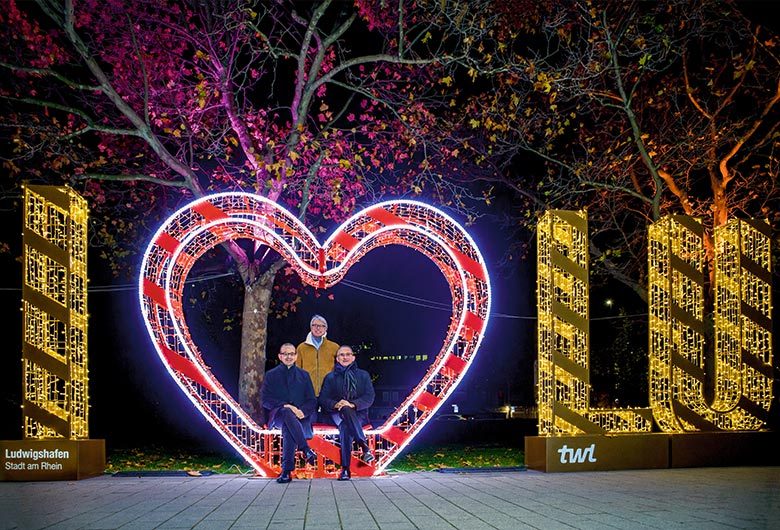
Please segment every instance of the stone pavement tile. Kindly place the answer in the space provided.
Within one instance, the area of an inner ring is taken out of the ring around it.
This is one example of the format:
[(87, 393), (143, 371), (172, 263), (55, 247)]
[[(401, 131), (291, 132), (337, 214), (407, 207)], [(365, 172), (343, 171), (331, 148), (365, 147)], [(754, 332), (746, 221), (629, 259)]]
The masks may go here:
[(499, 512), (483, 512), (475, 514), (479, 518), (487, 523), (494, 525), (505, 525), (513, 521), (515, 521), (519, 518), (507, 513)]
[(362, 517), (370, 517), (372, 513), (368, 511), (365, 506), (347, 506), (339, 508), (338, 512), (339, 519), (346, 519)]
[(201, 521), (198, 519), (180, 519), (176, 518), (167, 521), (155, 527), (160, 530), (170, 530), (184, 528), (192, 528)]
[(581, 503), (564, 502), (566, 503), (555, 503), (553, 506), (562, 511), (575, 515), (586, 515), (598, 513), (599, 510), (593, 506), (589, 505), (579, 504)]
[(98, 519), (93, 523), (84, 526), (84, 529), (101, 528), (117, 528), (143, 517), (148, 521), (154, 521), (162, 522), (171, 517), (171, 512), (166, 513), (162, 512), (164, 518), (161, 518), (160, 513), (154, 511), (159, 507), (160, 501), (141, 501), (134, 505), (117, 512)]
[(739, 527), (747, 527), (757, 525), (766, 520), (766, 517), (762, 514), (761, 510), (757, 510), (752, 513), (739, 512), (729, 508), (724, 508), (720, 509), (711, 509), (706, 511), (706, 517), (709, 521)]
[(0, 484), (0, 521), (9, 528), (113, 528), (120, 525), (128, 530), (151, 528), (233, 527), (237, 529), (260, 528), (397, 528), (565, 528), (668, 528), (674, 526), (689, 528), (775, 528), (780, 516), (780, 468), (693, 469), (559, 474), (534, 473), (496, 474), (488, 477), (448, 476), (436, 473), (416, 473), (341, 483), (328, 480), (296, 481), (285, 487), (267, 479), (250, 480), (239, 476), (150, 479), (103, 477), (75, 482)]
[(207, 516), (208, 519), (219, 520), (234, 520), (237, 518), (246, 510), (247, 506), (243, 504), (233, 506), (232, 501), (226, 501), (224, 504), (217, 507)]
[(635, 526), (640, 527), (644, 524), (638, 521), (628, 520), (621, 514), (600, 513), (602, 514), (593, 514), (588, 516), (588, 520), (603, 527), (608, 526), (606, 527), (624, 528), (628, 524)]
[(159, 524), (169, 520), (176, 517), (182, 510), (174, 508), (172, 509), (166, 509), (158, 508), (146, 514), (139, 515), (139, 518), (152, 524)]
[(470, 514), (453, 506), (432, 505), (428, 507), (437, 515), (447, 520), (451, 521), (474, 518), (471, 514)]
[(60, 522), (46, 527), (55, 530), (73, 530), (83, 528), (87, 524), (94, 522), (88, 518), (81, 519), (77, 518), (72, 518), (65, 521)]
[(270, 518), (277, 509), (278, 503), (260, 504), (254, 504), (249, 506), (241, 513), (239, 517), (268, 517)]
[(543, 504), (539, 504), (531, 507), (526, 507), (530, 513), (534, 515), (551, 519), (556, 520), (562, 516), (571, 518), (571, 514), (562, 514), (560, 509), (554, 506), (547, 505)]
[[(531, 515), (518, 520), (520, 525), (526, 525), (526, 527), (542, 530), (571, 530), (572, 528), (571, 524), (565, 523), (547, 518), (534, 515)], [(518, 528), (522, 528), (524, 526), (518, 526)]]
[(0, 528), (28, 528), (32, 529), (41, 528), (48, 526), (62, 520), (63, 516), (38, 516), (37, 514), (26, 512), (19, 512), (17, 508), (11, 507), (0, 512)]
[(135, 521), (121, 526), (121, 530), (149, 530), (156, 527), (156, 525), (151, 524), (145, 521)]
[(233, 520), (204, 520), (192, 527), (193, 529), (202, 530), (227, 530), (231, 528), (234, 522)]
[(314, 508), (310, 506), (305, 515), (305, 519), (308, 521), (327, 521), (338, 520), (338, 511), (335, 506), (324, 508)]
[(439, 517), (432, 517), (414, 517), (410, 518), (412, 523), (419, 529), (432, 530), (451, 530), (456, 527), (446, 520)]
[(379, 527), (369, 514), (364, 517), (349, 517), (341, 519), (341, 528), (353, 528), (361, 530), (371, 530)]
[(269, 524), (271, 520), (272, 514), (253, 515), (244, 513), (234, 521), (234, 525), (241, 526), (248, 526), (256, 528), (265, 528)]
[(448, 522), (457, 528), (476, 529), (487, 528), (491, 528), (484, 521), (478, 518), (474, 517), (465, 517), (467, 518), (453, 519), (448, 518)]
[[(764, 528), (768, 529), (772, 528), (776, 528), (780, 521), (775, 521), (769, 525), (769, 523), (756, 525), (739, 526), (735, 526), (732, 524), (717, 523), (713, 521), (702, 521), (702, 524), (691, 524), (685, 525), (685, 529), (692, 528), (700, 528), (708, 530), (733, 530), (736, 528)], [(669, 523), (663, 528), (669, 528)]]
[(290, 530), (304, 530), (304, 520), (286, 521), (279, 521), (273, 521), (268, 525), (267, 529)]
[(290, 514), (279, 508), (274, 514), (268, 521), (268, 525), (272, 527), (279, 524), (291, 524), (295, 526), (304, 524), (305, 520), (303, 516), (296, 514)]
[(536, 514), (522, 507), (511, 507), (506, 510), (505, 514), (515, 520), (522, 520), (527, 517), (536, 517)]
[(205, 504), (198, 502), (189, 506), (178, 512), (176, 517), (179, 519), (192, 519), (199, 520), (201, 519), (213, 511), (215, 507), (212, 505)]
[(405, 514), (397, 510), (389, 510), (381, 511), (372, 510), (371, 514), (376, 521), (380, 526), (384, 524), (395, 523), (409, 523), (409, 518)]
[(485, 493), (476, 492), (470, 487), (461, 487), (457, 489), (437, 484), (431, 488), (430, 493), (437, 495), (442, 499), (446, 499), (447, 503), (438, 502), (435, 506), (429, 504), (430, 508), (436, 511), (441, 515), (446, 512), (448, 520), (470, 519), (474, 518), (490, 523), (491, 518), (497, 524), (507, 525), (511, 519), (495, 504), (500, 504), (502, 509), (504, 503), (496, 503), (494, 498)]
[(165, 527), (174, 526), (179, 527), (188, 524), (192, 526), (207, 518), (216, 508), (212, 505), (204, 505), (200, 503), (196, 503), (177, 513), (172, 517), (160, 523), (160, 527)]
[(438, 515), (434, 511), (427, 507), (423, 505), (408, 507), (399, 504), (399, 508), (402, 513), (409, 518), (414, 517), (435, 517)]
[(579, 518), (579, 519), (567, 521), (567, 523), (579, 530), (601, 530), (613, 528), (623, 529), (628, 528), (632, 530), (649, 530), (657, 527), (648, 525), (638, 522), (629, 522), (624, 520), (617, 526), (609, 525), (603, 521), (593, 520), (589, 518)]
[(423, 505), (418, 499), (408, 492), (402, 490), (400, 491), (396, 491), (390, 492), (385, 495), (388, 499), (394, 502), (398, 502), (405, 503), (411, 505)]
[(338, 521), (339, 515), (339, 511), (335, 505), (325, 507), (319, 506), (314, 506), (310, 505), (307, 510), (305, 515), (305, 519), (310, 522), (327, 521)]
[(495, 526), (499, 530), (521, 530), (530, 529), (534, 528), (534, 527), (522, 521), (518, 520), (513, 520), (508, 524), (499, 524)]
[(626, 521), (633, 523), (642, 524), (648, 527), (655, 528), (664, 528), (668, 527), (668, 521), (663, 516), (666, 512), (663, 510), (658, 510), (652, 513), (629, 513), (624, 515)]
[(327, 517), (322, 517), (308, 518), (304, 521), (307, 528), (311, 525), (320, 526), (329, 526), (332, 528), (340, 528), (341, 522), (337, 514), (329, 515)]
[(52, 528), (63, 529), (74, 528), (94, 530), (96, 529), (117, 528), (125, 524), (144, 516), (144, 513), (132, 513), (120, 512), (120, 514), (107, 514), (106, 512), (93, 510), (67, 519), (51, 526)]

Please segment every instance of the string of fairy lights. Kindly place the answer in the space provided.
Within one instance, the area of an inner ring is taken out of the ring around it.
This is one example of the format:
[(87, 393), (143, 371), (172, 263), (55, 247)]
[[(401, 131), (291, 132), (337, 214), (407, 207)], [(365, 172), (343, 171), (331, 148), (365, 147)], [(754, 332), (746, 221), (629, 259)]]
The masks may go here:
[[(395, 291), (384, 289), (367, 284), (344, 279), (340, 284), (352, 289), (375, 296), (410, 305), (441, 311), (450, 312), (453, 308), (447, 303), (418, 297)], [(99, 285), (90, 286), (87, 291), (91, 294), (107, 293), (138, 290), (138, 283), (129, 283), (125, 284)], [(188, 284), (193, 284), (235, 276), (234, 272), (226, 272), (205, 275), (188, 280)], [(646, 311), (645, 313), (625, 314), (590, 318), (591, 321), (597, 321), (627, 319), (648, 317)], [(519, 320), (537, 320), (537, 316), (519, 315), (497, 312), (490, 312), (491, 318), (499, 318)], [(20, 292), (22, 288), (10, 287), (2, 287), (0, 292)]]

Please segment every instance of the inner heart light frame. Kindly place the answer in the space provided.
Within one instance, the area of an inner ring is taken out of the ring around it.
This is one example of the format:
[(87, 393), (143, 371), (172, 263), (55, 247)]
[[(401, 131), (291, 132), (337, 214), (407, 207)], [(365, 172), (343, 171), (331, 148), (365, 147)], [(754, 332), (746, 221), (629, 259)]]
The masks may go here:
[[(374, 248), (389, 245), (402, 245), (419, 251), (438, 265), (450, 288), (453, 312), (441, 349), (420, 381), (408, 396), (382, 424), (365, 431), (377, 459), (370, 466), (355, 458), (351, 466), (353, 476), (379, 475), (426, 424), (455, 389), (475, 359), (488, 323), (491, 301), (489, 276), (481, 252), (469, 234), (447, 214), (419, 201), (395, 200), (372, 205), (349, 218), (321, 245), (307, 227), (283, 207), (263, 197), (244, 192), (227, 192), (205, 196), (177, 210), (155, 233), (144, 255), (139, 280), (139, 302), (148, 332), (166, 370), (197, 409), (258, 474), (271, 477), (279, 473), (281, 464), (281, 433), (258, 424), (247, 415), (209, 370), (190, 334), (183, 313), (183, 290), (191, 268), (206, 251), (228, 240), (249, 239), (267, 245), (280, 254), (306, 284), (325, 290), (339, 282), (359, 259)], [(308, 466), (298, 457), (297, 475), (316, 477), (335, 473), (339, 459), (338, 430), (332, 426), (316, 425), (310, 445), (319, 454), (316, 466)]]

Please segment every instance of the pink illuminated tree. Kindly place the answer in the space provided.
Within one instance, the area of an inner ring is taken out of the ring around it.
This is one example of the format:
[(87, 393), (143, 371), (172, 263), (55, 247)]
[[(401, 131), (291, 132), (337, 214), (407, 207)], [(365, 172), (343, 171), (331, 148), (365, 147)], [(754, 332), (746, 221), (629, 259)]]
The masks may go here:
[[(436, 109), (449, 105), (454, 89), (446, 73), (453, 68), (470, 68), (472, 47), (489, 36), (493, 21), (488, 2), (434, 2), (387, 0), (340, 2), (137, 0), (38, 0), (34, 2), (7, 1), (0, 15), (0, 31), (6, 45), (0, 54), (4, 79), (0, 88), (3, 129), (8, 133), (12, 151), (3, 164), (15, 180), (71, 184), (89, 199), (96, 222), (95, 236), (116, 273), (133, 267), (130, 259), (166, 215), (183, 203), (214, 191), (249, 190), (289, 206), (317, 233), (350, 215), (356, 206), (388, 193), (426, 192), (460, 205), (466, 191), (443, 176), (456, 165), (443, 147), (446, 133), (436, 122)], [(274, 283), (285, 264), (264, 249), (233, 241), (225, 245), (243, 287), (243, 305), (239, 402), (253, 417), (259, 417), (259, 393), (266, 361), (267, 323)]]

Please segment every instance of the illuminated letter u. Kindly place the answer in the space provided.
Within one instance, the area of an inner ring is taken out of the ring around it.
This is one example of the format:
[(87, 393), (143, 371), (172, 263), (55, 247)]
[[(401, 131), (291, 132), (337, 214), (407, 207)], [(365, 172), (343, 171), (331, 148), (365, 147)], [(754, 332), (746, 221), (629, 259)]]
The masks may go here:
[(704, 271), (705, 256), (702, 225), (698, 219), (684, 216), (667, 216), (650, 226), (648, 248), (649, 274), (649, 339), (650, 403), (654, 418), (664, 432), (731, 430), (758, 430), (765, 424), (772, 399), (771, 272), (770, 227), (761, 221), (733, 220), (715, 230), (714, 349), (714, 399), (709, 403), (704, 395), (705, 367)]

